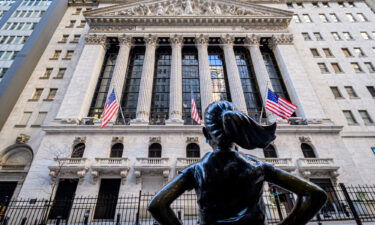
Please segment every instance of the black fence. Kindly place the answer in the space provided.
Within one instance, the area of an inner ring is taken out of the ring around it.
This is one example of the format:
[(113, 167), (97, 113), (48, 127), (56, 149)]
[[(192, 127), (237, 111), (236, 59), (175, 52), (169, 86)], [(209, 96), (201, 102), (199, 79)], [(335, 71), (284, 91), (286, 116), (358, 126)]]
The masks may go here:
[[(118, 197), (105, 196), (93, 197), (78, 197), (61, 201), (53, 201), (38, 199), (18, 199), (0, 203), (0, 225), (35, 225), (58, 224), (82, 224), (100, 225), (104, 224), (125, 225), (151, 225), (156, 224), (147, 209), (147, 205), (154, 194), (139, 192), (141, 193)], [(327, 203), (313, 220), (320, 224), (324, 224), (324, 221), (339, 221), (350, 220), (354, 221), (358, 224), (365, 222), (375, 221), (375, 186), (346, 186), (341, 184), (337, 187), (332, 187), (326, 188), (329, 199)], [(275, 224), (279, 222), (289, 214), (293, 208), (296, 200), (295, 195), (275, 186), (264, 192), (263, 198), (266, 208), (266, 216), (268, 224)], [(183, 195), (172, 204), (172, 208), (183, 223), (185, 225), (199, 225), (198, 210), (195, 193), (191, 192)]]

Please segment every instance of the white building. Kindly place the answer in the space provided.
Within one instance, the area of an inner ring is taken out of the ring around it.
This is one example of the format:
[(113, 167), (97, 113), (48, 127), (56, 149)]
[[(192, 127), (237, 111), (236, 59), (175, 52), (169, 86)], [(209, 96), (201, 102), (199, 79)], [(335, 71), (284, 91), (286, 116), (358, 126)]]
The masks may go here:
[[(0, 134), (0, 185), (10, 187), (8, 192), (23, 198), (46, 198), (57, 192), (79, 196), (98, 195), (99, 191), (110, 188), (119, 194), (158, 190), (182, 168), (195, 161), (211, 149), (206, 143), (200, 127), (190, 119), (191, 92), (193, 92), (200, 112), (212, 101), (226, 99), (233, 102), (239, 109), (259, 119), (262, 103), (266, 95), (266, 85), (298, 106), (296, 115), (291, 124), (281, 120), (278, 124), (277, 138), (270, 148), (243, 152), (263, 158), (288, 171), (324, 186), (335, 185), (342, 182), (348, 184), (373, 184), (375, 164), (375, 78), (375, 15), (365, 1), (308, 1), (288, 2), (273, 0), (254, 1), (248, 0), (235, 1), (229, 0), (148, 0), (144, 1), (112, 0), (82, 1), (71, 0), (62, 18), (3, 127)], [(100, 117), (108, 91), (115, 87), (125, 119), (120, 114), (105, 128), (100, 128), (96, 117)], [(272, 120), (269, 111), (263, 121)]]

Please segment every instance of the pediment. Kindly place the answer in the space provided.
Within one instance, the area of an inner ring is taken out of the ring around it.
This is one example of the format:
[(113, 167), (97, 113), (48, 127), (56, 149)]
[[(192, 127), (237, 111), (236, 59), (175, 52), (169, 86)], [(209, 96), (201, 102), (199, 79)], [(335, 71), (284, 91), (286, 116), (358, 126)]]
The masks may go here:
[(292, 12), (255, 4), (230, 0), (168, 0), (150, 1), (145, 1), (126, 3), (116, 5), (97, 9), (84, 13), (87, 20), (90, 24), (96, 25), (112, 23), (125, 23), (128, 25), (154, 25), (158, 26), (181, 25), (194, 25), (194, 26), (215, 24), (216, 25), (221, 25), (230, 23), (232, 25), (245, 25), (251, 23), (278, 23), (285, 26), (289, 23), (293, 14)]

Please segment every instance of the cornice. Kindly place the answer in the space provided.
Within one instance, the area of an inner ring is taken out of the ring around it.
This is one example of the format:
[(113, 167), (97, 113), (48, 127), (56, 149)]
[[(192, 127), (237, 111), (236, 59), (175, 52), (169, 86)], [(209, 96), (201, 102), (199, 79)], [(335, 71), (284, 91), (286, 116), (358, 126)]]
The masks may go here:
[[(43, 126), (43, 130), (48, 134), (106, 134), (110, 135), (119, 134), (158, 134), (156, 135), (165, 134), (174, 134), (179, 133), (186, 134), (203, 135), (202, 133), (201, 126), (187, 125), (180, 126), (176, 125), (157, 125), (153, 126), (143, 125), (122, 125), (108, 126), (104, 128), (100, 128), (99, 126), (87, 125), (54, 125), (50, 126)], [(316, 133), (323, 134), (321, 133), (330, 134), (339, 134), (342, 130), (343, 126), (323, 125), (287, 125), (279, 124), (277, 130), (277, 134), (309, 134)]]

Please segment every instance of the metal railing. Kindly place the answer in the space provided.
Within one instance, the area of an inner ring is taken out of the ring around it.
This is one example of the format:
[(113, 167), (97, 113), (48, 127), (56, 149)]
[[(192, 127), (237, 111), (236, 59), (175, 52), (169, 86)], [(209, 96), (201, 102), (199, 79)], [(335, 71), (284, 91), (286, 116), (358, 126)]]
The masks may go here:
[[(154, 194), (140, 192), (133, 194), (129, 194), (121, 196), (77, 197), (73, 199), (56, 200), (34, 199), (16, 199), (0, 202), (0, 225), (35, 225), (58, 224), (90, 224), (94, 225), (111, 224), (116, 225), (120, 224), (127, 225), (153, 225), (154, 221), (147, 209), (147, 205)], [(347, 186), (341, 184), (336, 187), (325, 187), (329, 200), (317, 215), (311, 220), (322, 224), (322, 221), (354, 221), (358, 224), (365, 222), (375, 221), (375, 186), (361, 185), (363, 186)], [(291, 193), (275, 186), (270, 186), (269, 190), (265, 191), (263, 195), (267, 223), (271, 224), (275, 224), (286, 218), (293, 208), (296, 201), (295, 196)], [(179, 197), (172, 205), (172, 208), (184, 225), (195, 225), (199, 224), (198, 208), (196, 195), (192, 192), (188, 192)]]

